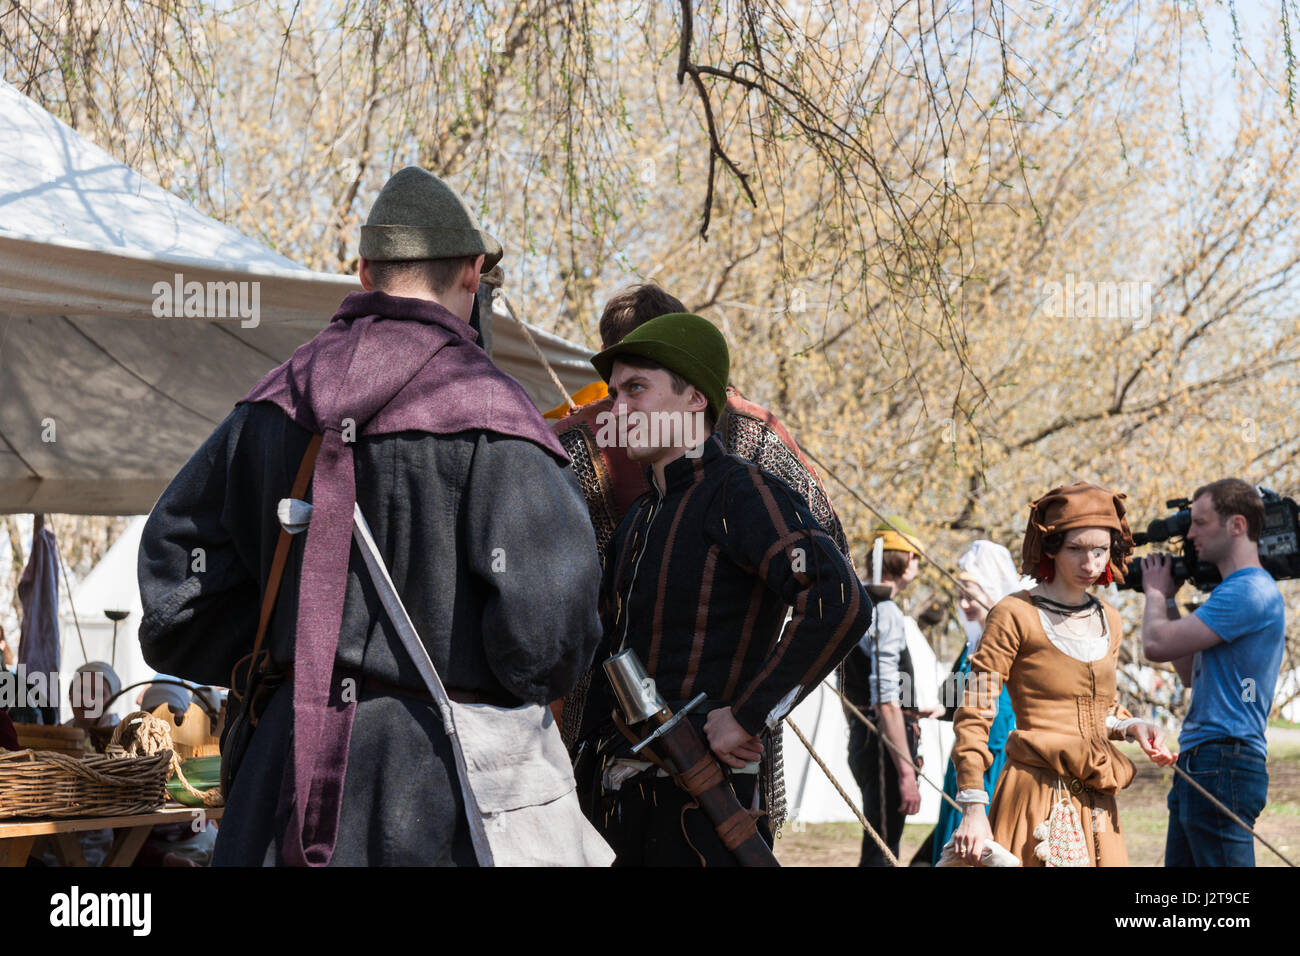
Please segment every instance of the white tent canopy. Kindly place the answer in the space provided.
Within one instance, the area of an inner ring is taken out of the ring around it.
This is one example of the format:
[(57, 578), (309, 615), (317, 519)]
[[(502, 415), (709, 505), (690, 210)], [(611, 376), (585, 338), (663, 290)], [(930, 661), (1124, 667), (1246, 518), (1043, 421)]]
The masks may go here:
[[(0, 512), (147, 513), (170, 479), (248, 389), (323, 326), (346, 294), (360, 289), (354, 278), (312, 272), (198, 211), (119, 162), (0, 80)], [(174, 284), (177, 273), (185, 283), (256, 283), (259, 322), (244, 328), (238, 309), (229, 319), (159, 318), (155, 283)], [(497, 365), (520, 381), (543, 409), (563, 400), (515, 323), (502, 317), (493, 327), (493, 356)], [(571, 392), (594, 379), (587, 350), (536, 329), (532, 331), (548, 360)]]

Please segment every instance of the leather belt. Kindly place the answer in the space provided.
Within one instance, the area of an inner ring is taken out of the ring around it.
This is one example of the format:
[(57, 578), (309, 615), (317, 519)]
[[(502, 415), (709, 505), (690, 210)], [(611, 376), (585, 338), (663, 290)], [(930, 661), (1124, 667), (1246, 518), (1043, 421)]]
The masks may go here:
[[(633, 769), (639, 773), (653, 771), (653, 775), (660, 778), (670, 778), (672, 775), (663, 769), (654, 767), (650, 762), (636, 759), (619, 757), (610, 761), (610, 766), (623, 766)], [(742, 768), (735, 768), (727, 767), (726, 770), (731, 774), (751, 775), (759, 773), (761, 761), (750, 761)]]
[[(355, 680), (358, 694), (368, 694), (386, 696), (406, 696), (431, 704), (435, 704), (434, 698), (426, 688), (413, 688), (387, 683), (355, 669), (335, 666), (334, 676), (339, 679), (350, 679)], [(447, 685), (445, 689), (449, 697), (457, 703), (470, 704), (487, 704), (500, 707), (513, 708), (519, 706), (519, 701), (509, 699), (503, 695), (490, 693)], [(283, 669), (285, 682), (293, 679), (293, 662), (288, 662)]]
[(1245, 741), (1239, 738), (1229, 737), (1218, 737), (1201, 741), (1189, 748), (1181, 752), (1188, 753), (1192, 753), (1202, 746), (1236, 747), (1248, 746)]
[[(416, 689), (390, 684), (363, 674), (358, 677), (358, 690), (364, 693), (392, 696), (408, 696), (430, 703), (434, 703), (434, 699), (427, 689), (422, 688)], [(454, 701), (465, 704), (486, 704), (510, 708), (519, 706), (518, 702), (507, 701), (503, 696), (451, 686), (445, 686), (446, 694)]]

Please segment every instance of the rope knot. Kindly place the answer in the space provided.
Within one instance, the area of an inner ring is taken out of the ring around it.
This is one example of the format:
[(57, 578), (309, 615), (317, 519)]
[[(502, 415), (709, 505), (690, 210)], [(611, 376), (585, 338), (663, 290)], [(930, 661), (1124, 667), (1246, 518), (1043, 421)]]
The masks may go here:
[(146, 711), (136, 711), (128, 715), (114, 730), (107, 752), (109, 756), (123, 757), (151, 756), (163, 753), (170, 753), (172, 773), (188, 794), (202, 801), (203, 805), (208, 807), (223, 806), (224, 800), (219, 787), (203, 791), (196, 789), (185, 777), (171, 737), (170, 723)]

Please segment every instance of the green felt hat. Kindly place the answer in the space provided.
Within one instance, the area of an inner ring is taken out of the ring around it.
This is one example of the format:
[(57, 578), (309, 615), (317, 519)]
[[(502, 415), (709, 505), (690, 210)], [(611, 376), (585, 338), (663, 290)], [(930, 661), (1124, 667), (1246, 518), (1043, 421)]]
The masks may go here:
[(591, 361), (605, 382), (609, 382), (614, 361), (621, 356), (632, 355), (649, 359), (676, 373), (702, 392), (707, 399), (715, 420), (719, 419), (726, 405), (726, 387), (729, 376), (729, 351), (724, 337), (718, 328), (701, 316), (685, 313), (674, 313), (656, 317), (637, 327), (619, 342), (594, 356)]
[(442, 180), (419, 167), (407, 166), (393, 175), (380, 192), (361, 231), (359, 255), (370, 260), (446, 259), (483, 254), (485, 258), (481, 271), (485, 273), (491, 270), (503, 256), (503, 249), (498, 241), (479, 228), (475, 218), (458, 194)]

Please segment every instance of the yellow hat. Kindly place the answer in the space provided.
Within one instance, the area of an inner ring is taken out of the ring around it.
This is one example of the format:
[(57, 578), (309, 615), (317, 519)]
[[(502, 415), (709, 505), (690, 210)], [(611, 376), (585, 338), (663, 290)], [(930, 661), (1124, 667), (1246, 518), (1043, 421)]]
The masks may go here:
[[(585, 386), (571, 396), (576, 407), (581, 407), (606, 398), (609, 394), (608, 387), (604, 381), (598, 381)], [(558, 420), (565, 418), (571, 409), (567, 401), (543, 413), (543, 419)]]
[(900, 551), (914, 553), (921, 557), (921, 544), (914, 528), (903, 518), (896, 516), (888, 516), (888, 524), (882, 522), (876, 528), (872, 543), (873, 548), (876, 539), (882, 540), (884, 550)]

